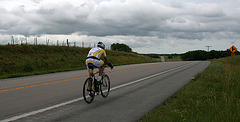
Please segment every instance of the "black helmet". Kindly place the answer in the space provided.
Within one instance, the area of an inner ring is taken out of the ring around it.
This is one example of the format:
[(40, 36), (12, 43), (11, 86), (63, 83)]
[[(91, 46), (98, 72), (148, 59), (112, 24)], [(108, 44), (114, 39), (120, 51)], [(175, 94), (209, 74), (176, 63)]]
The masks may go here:
[(101, 42), (98, 42), (97, 46), (102, 47), (104, 49), (105, 49), (105, 45)]

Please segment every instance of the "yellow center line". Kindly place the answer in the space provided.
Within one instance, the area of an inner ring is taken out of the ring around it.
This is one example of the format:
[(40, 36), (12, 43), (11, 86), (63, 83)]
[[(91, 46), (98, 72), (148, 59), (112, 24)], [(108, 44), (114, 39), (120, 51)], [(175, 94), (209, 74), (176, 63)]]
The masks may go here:
[[(68, 81), (73, 80), (79, 79), (82, 78), (86, 78), (89, 76), (80, 76), (82, 77), (77, 77), (68, 79), (60, 80), (48, 82), (37, 84), (30, 85), (24, 86), (13, 88), (6, 89), (0, 90), (0, 92), (3, 92), (15, 90), (26, 88), (39, 86), (44, 85), (51, 84), (55, 83)], [(144, 66), (131, 68), (127, 69), (118, 70), (116, 71), (106, 72), (106, 74), (119, 72), (124, 71), (136, 69), (147, 67), (158, 65), (164, 64), (165, 63), (162, 63), (158, 64), (153, 64)]]

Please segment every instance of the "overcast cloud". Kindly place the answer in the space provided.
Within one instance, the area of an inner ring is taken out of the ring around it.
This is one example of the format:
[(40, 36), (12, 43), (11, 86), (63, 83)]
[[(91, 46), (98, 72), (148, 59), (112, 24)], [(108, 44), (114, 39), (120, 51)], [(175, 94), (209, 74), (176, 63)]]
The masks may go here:
[(107, 0), (0, 0), (0, 44), (5, 44), (10, 43), (12, 34), (18, 43), (26, 41), (27, 36), (29, 44), (34, 38), (37, 37), (40, 42), (45, 43), (46, 38), (50, 39), (50, 43), (55, 44), (57, 39), (61, 42), (67, 39), (80, 45), (83, 42), (91, 44), (96, 43), (99, 39), (108, 45), (115, 43), (124, 43), (132, 47), (134, 51), (141, 53), (183, 53), (188, 51), (201, 49), (206, 50), (206, 46), (211, 45), (211, 49), (220, 50), (225, 50), (233, 45), (240, 49), (240, 0), (195, 0), (193, 1), (187, 0)]

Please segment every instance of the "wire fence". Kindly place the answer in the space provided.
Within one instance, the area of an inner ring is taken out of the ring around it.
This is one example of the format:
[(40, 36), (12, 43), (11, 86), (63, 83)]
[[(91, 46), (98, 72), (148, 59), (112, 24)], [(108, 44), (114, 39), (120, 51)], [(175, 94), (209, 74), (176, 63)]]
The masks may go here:
[[(8, 45), (43, 45), (60, 46), (77, 47), (88, 48), (92, 48), (98, 46), (95, 44), (91, 43), (87, 43), (83, 41), (70, 41), (69, 39), (61, 40), (51, 40), (47, 38), (45, 42), (42, 40), (37, 39), (39, 38), (35, 38), (32, 40), (28, 40), (28, 38), (21, 39), (17, 38), (14, 38), (14, 36), (11, 36), (11, 42), (8, 42)], [(110, 46), (106, 45), (106, 49), (109, 50), (111, 49)]]

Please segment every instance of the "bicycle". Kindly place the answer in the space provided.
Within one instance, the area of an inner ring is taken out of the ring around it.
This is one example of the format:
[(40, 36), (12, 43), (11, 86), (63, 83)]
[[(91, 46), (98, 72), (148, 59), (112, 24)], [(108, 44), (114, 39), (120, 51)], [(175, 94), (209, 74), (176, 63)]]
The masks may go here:
[[(93, 100), (95, 96), (99, 94), (100, 91), (103, 98), (105, 98), (109, 95), (110, 89), (110, 79), (108, 75), (103, 72), (102, 78), (100, 82), (99, 82), (95, 79), (95, 75), (86, 79), (86, 80), (83, 87), (83, 96), (86, 103), (91, 103)], [(95, 74), (99, 73), (97, 72), (95, 73), (93, 74)], [(92, 88), (91, 89), (91, 90), (88, 89)]]

